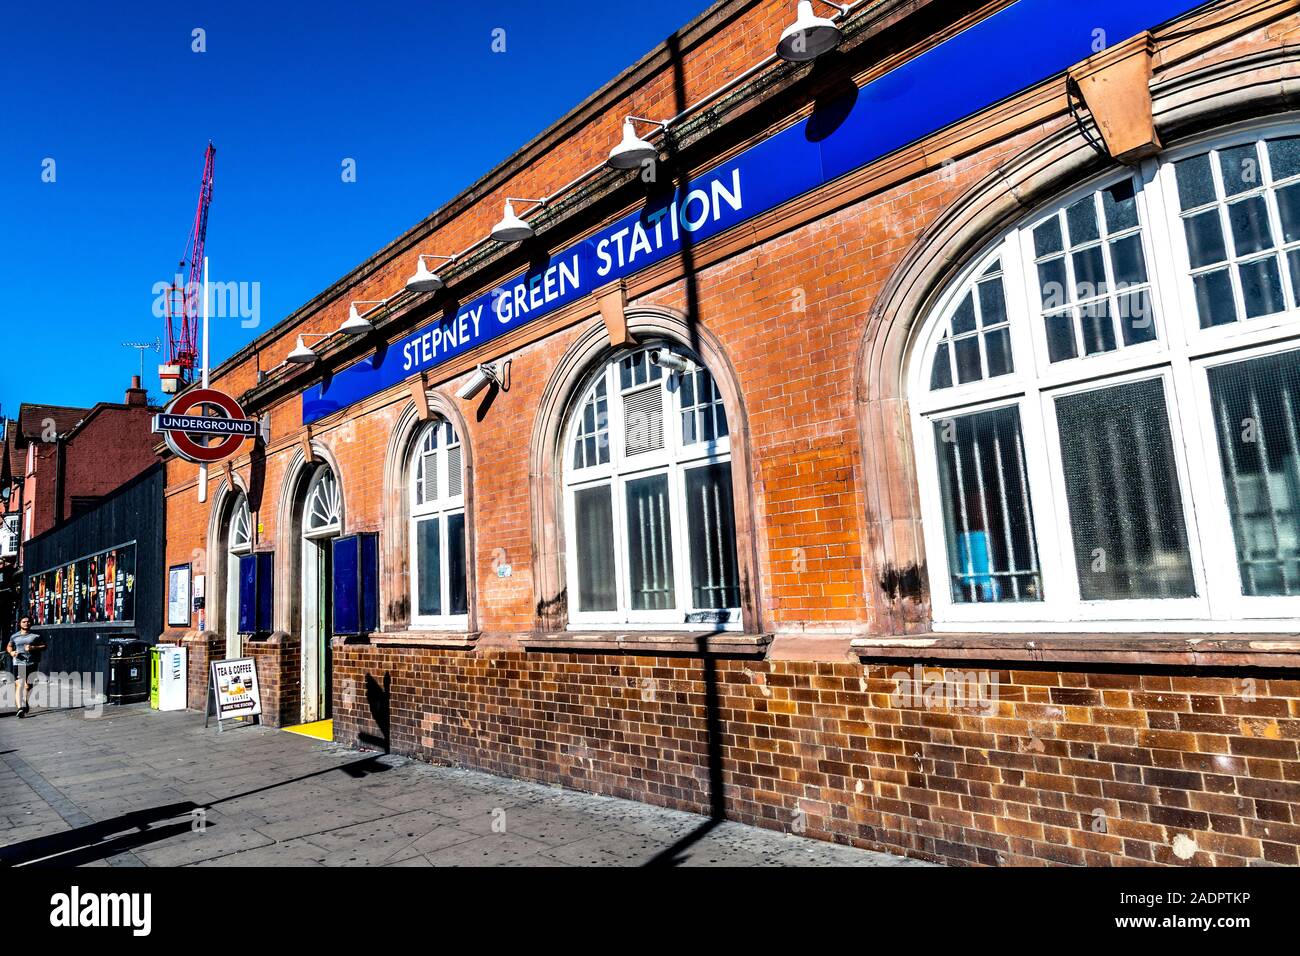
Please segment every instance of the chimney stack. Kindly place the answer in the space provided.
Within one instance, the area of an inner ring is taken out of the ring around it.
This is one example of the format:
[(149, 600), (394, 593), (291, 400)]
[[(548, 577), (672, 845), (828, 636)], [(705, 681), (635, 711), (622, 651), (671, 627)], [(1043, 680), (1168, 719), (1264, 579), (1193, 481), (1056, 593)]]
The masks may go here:
[(141, 385), (141, 380), (139, 375), (133, 375), (131, 381), (131, 386), (126, 390), (125, 401), (126, 405), (134, 405), (143, 406), (147, 404), (147, 392)]

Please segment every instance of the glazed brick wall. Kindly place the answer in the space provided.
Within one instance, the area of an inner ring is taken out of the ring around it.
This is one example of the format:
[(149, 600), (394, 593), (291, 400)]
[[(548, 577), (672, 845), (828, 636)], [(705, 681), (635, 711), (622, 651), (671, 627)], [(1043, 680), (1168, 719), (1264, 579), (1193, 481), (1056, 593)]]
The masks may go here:
[[(912, 662), (875, 663), (718, 660), (709, 665), (698, 659), (545, 653), (483, 648), (475, 652), (348, 646), (335, 648), (334, 735), (346, 745), (379, 746), (431, 760), (702, 813), (710, 810), (710, 738), (720, 759), (726, 817), (778, 830), (956, 864), (991, 865), (1234, 865), (1300, 862), (1300, 680), (1262, 673), (1250, 677), (1218, 677), (1178, 670), (1142, 673), (1097, 670), (997, 671), (996, 713), (925, 706), (915, 698), (891, 699)], [(707, 707), (712, 682), (717, 709), (711, 733)]]
[(244, 641), (242, 654), (255, 660), (262, 703), (262, 722), (268, 726), (277, 727), (299, 724), (301, 699), (300, 692), (301, 650), (298, 641), (285, 639), (283, 635), (273, 635), (270, 639)]
[(203, 710), (211, 706), (207, 698), (209, 692), (208, 687), (209, 666), (212, 661), (224, 659), (225, 653), (225, 643), (223, 638), (210, 632), (180, 638), (164, 632), (161, 641), (180, 643), (186, 648), (187, 678), (187, 707), (192, 710)]

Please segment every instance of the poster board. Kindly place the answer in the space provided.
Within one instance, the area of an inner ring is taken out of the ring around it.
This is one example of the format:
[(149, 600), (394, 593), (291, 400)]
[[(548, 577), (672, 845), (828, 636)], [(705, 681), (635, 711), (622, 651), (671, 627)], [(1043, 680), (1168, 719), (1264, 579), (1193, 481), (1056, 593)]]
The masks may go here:
[(250, 717), (261, 717), (260, 687), (258, 682), (255, 658), (238, 658), (234, 659), (211, 661), (209, 669), (209, 684), (207, 713), (205, 717), (205, 727), (209, 717), (216, 717), (220, 730), (222, 721)]
[(42, 571), (26, 575), (26, 603), (33, 625), (45, 628), (82, 625), (92, 623), (133, 624), (135, 620), (135, 572), (136, 542), (130, 541)]
[(167, 608), (167, 622), (169, 626), (189, 627), (191, 619), (190, 601), (191, 567), (188, 563), (170, 567), (168, 573)]

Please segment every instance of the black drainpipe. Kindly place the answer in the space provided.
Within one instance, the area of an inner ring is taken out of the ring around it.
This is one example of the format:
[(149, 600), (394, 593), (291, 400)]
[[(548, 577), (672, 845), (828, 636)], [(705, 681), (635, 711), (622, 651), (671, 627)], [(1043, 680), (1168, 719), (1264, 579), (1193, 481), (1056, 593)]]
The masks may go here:
[(64, 521), (65, 448), (63, 436), (56, 436), (55, 441), (56, 464), (55, 487), (55, 501), (56, 513), (54, 526), (58, 528)]

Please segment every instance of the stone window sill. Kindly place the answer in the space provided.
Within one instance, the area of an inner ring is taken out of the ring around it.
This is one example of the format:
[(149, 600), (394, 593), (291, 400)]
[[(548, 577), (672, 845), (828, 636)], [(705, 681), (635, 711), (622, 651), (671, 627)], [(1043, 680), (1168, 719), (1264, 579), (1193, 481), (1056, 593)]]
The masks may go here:
[(986, 634), (928, 633), (905, 637), (860, 637), (851, 642), (852, 651), (860, 658), (985, 660), (993, 662), (1059, 663), (1200, 666), (1244, 666), (1278, 668), (1300, 667), (1300, 634), (1160, 634), (1146, 635), (1088, 634), (1026, 635)]
[(608, 631), (563, 631), (559, 632), (535, 632), (524, 636), (522, 643), (526, 650), (569, 651), (587, 653), (619, 652), (624, 653), (677, 655), (701, 654), (743, 656), (761, 656), (772, 640), (772, 634), (757, 634), (729, 631), (691, 632), (661, 631), (620, 632)]
[(424, 630), (413, 630), (376, 633), (370, 635), (368, 641), (370, 646), (456, 649), (472, 649), (478, 641), (481, 632), (467, 632)]

